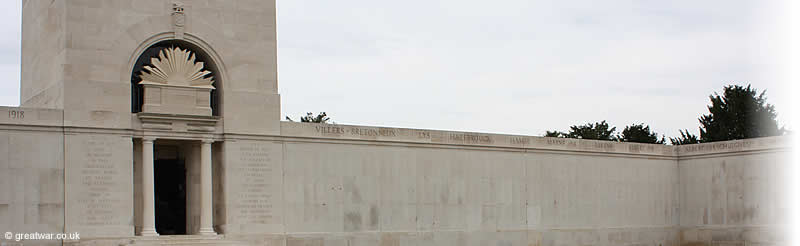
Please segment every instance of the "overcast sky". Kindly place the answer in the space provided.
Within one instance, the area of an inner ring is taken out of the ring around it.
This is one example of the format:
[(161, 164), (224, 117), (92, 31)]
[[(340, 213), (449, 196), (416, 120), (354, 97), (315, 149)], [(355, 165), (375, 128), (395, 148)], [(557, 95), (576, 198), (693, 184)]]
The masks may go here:
[[(656, 131), (670, 138), (686, 127), (696, 133), (700, 114), (707, 113), (708, 95), (731, 83), (751, 84), (760, 90), (767, 89), (768, 102), (776, 105), (781, 124), (791, 124), (789, 95), (782, 65), (787, 44), (782, 36), (787, 26), (781, 23), (783, 2), (714, 0), (628, 1), (613, 0), (599, 1), (473, 0), (416, 0), (394, 1), (355, 0), (287, 0), (278, 2), (278, 65), (282, 115), (297, 119), (306, 112), (326, 111), (336, 123), (531, 135), (541, 135), (547, 130), (567, 130), (570, 125), (606, 120), (620, 129), (632, 123), (647, 123)], [(0, 105), (19, 105), (20, 1), (2, 1), (0, 27)]]

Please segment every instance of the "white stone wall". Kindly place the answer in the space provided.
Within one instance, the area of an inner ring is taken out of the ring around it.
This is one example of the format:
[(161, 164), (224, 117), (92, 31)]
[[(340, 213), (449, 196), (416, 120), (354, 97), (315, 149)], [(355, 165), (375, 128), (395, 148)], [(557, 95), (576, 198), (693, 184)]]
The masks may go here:
[[(59, 121), (61, 116), (60, 111), (54, 110), (38, 110), (26, 108), (18, 108), (0, 107), (0, 229), (1, 233), (64, 232), (64, 148), (63, 133), (61, 127), (54, 127), (49, 124)], [(35, 244), (53, 245), (59, 242), (53, 242), (42, 241)], [(7, 242), (4, 237), (0, 242)]]
[[(788, 146), (784, 136), (674, 147), (670, 146), (490, 134), (338, 125), (326, 125), (284, 122), (282, 136), (226, 134), (213, 135), (214, 223), (223, 243), (266, 245), (664, 245), (785, 244), (786, 212), (783, 186)], [(67, 244), (120, 244), (133, 237), (140, 213), (137, 167), (141, 152), (133, 130), (64, 127), (60, 110), (0, 107), (0, 231), (26, 232), (79, 231), (84, 240)], [(188, 219), (190, 230), (196, 229), (197, 161), (187, 157), (189, 190)], [(193, 155), (196, 140), (184, 141), (183, 154)]]
[(86, 236), (102, 237), (125, 236), (133, 236), (133, 212), (134, 208), (133, 185), (133, 144), (131, 135), (103, 134), (84, 132), (66, 132), (63, 137), (65, 144), (65, 182), (64, 193), (67, 200), (65, 212), (65, 230), (72, 232), (87, 232)]
[[(407, 238), (408, 242), (423, 240), (425, 235), (465, 242), (508, 243), (512, 245), (527, 245), (542, 240), (549, 245), (576, 245), (586, 236), (586, 240), (608, 246), (617, 242), (666, 245), (674, 242), (669, 235), (674, 235), (673, 225), (677, 220), (677, 175), (673, 161), (523, 152), (306, 143), (286, 143), (285, 163), (286, 225), (288, 234), (296, 240), (308, 237), (303, 235), (322, 232), (330, 235), (313, 237), (309, 239), (335, 240), (338, 235), (359, 235), (379, 241), (386, 233), (415, 235)], [(650, 228), (652, 236), (617, 239), (610, 231), (635, 231)]]
[(63, 79), (65, 70), (64, 63), (66, 55), (66, 42), (67, 38), (65, 25), (66, 10), (64, 1), (22, 0), (22, 37), (21, 47), (23, 56), (21, 58), (21, 106), (26, 107), (64, 109), (64, 88)]
[(779, 138), (756, 139), (703, 144), (681, 147), (681, 159), (677, 162), (680, 171), (681, 207), (680, 213), (681, 239), (682, 243), (696, 243), (705, 245), (726, 244), (770, 244), (778, 242), (785, 243), (787, 239), (785, 229), (788, 214), (786, 185), (789, 150)]
[(682, 146), (645, 145), (551, 138), (340, 125), (322, 125), (284, 122), (282, 127), (285, 139), (283, 155), (287, 245), (398, 244), (464, 245), (472, 243), (522, 245), (658, 245), (777, 244), (785, 243), (786, 211), (782, 189), (787, 161), (783, 157), (788, 150), (786, 138), (776, 137)]
[(281, 233), (285, 232), (282, 189), (284, 176), (282, 162), (282, 146), (279, 142), (267, 141), (258, 141), (243, 139), (231, 139), (219, 144), (221, 152), (213, 153), (220, 155), (213, 174), (218, 176), (215, 197), (215, 218), (214, 223), (221, 233), (238, 234), (258, 234)]

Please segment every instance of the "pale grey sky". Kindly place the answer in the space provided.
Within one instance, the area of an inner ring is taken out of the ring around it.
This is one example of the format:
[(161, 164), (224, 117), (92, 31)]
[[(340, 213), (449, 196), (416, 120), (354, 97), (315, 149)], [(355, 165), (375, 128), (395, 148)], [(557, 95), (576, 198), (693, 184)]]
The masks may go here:
[[(708, 95), (731, 83), (749, 83), (760, 90), (767, 89), (768, 102), (776, 105), (781, 123), (790, 124), (790, 98), (782, 64), (787, 45), (781, 13), (785, 1), (676, 0), (670, 1), (565, 1), (505, 0), (488, 1), (444, 0), (369, 1), (365, 0), (293, 0), (278, 2), (278, 65), (282, 115), (297, 119), (307, 111), (326, 111), (336, 123), (349, 124), (537, 135), (553, 129), (565, 131), (571, 125), (607, 120), (619, 130), (633, 123), (645, 123), (670, 138), (686, 127), (696, 134), (700, 114), (707, 113)], [(19, 105), (20, 1), (3, 1), (0, 42), (0, 105)]]

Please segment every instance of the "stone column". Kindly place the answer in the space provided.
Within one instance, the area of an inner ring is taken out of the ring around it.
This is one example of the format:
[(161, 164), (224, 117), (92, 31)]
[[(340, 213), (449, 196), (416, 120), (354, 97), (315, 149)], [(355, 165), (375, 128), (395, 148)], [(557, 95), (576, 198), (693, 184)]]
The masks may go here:
[(209, 139), (203, 139), (201, 146), (200, 168), (201, 190), (200, 194), (201, 198), (201, 205), (200, 224), (199, 235), (216, 235), (213, 229), (212, 196), (213, 189), (212, 188), (212, 150), (211, 146), (214, 141)]
[(144, 137), (142, 140), (142, 152), (143, 156), (142, 161), (142, 192), (143, 206), (142, 211), (143, 221), (141, 236), (158, 236), (155, 226), (154, 199), (154, 154), (153, 144), (156, 138), (150, 137)]

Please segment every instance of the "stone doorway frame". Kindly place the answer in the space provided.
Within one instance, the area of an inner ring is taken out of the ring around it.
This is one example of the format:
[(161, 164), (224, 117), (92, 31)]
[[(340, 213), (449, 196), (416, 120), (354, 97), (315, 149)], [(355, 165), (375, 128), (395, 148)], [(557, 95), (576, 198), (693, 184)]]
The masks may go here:
[(214, 140), (210, 138), (194, 139), (188, 139), (164, 137), (145, 136), (136, 139), (133, 150), (134, 158), (134, 208), (136, 236), (156, 237), (160, 235), (156, 232), (155, 221), (155, 204), (154, 170), (156, 141), (162, 146), (176, 146), (179, 152), (185, 155), (186, 179), (186, 235), (217, 235), (213, 228), (213, 207), (212, 146)]

